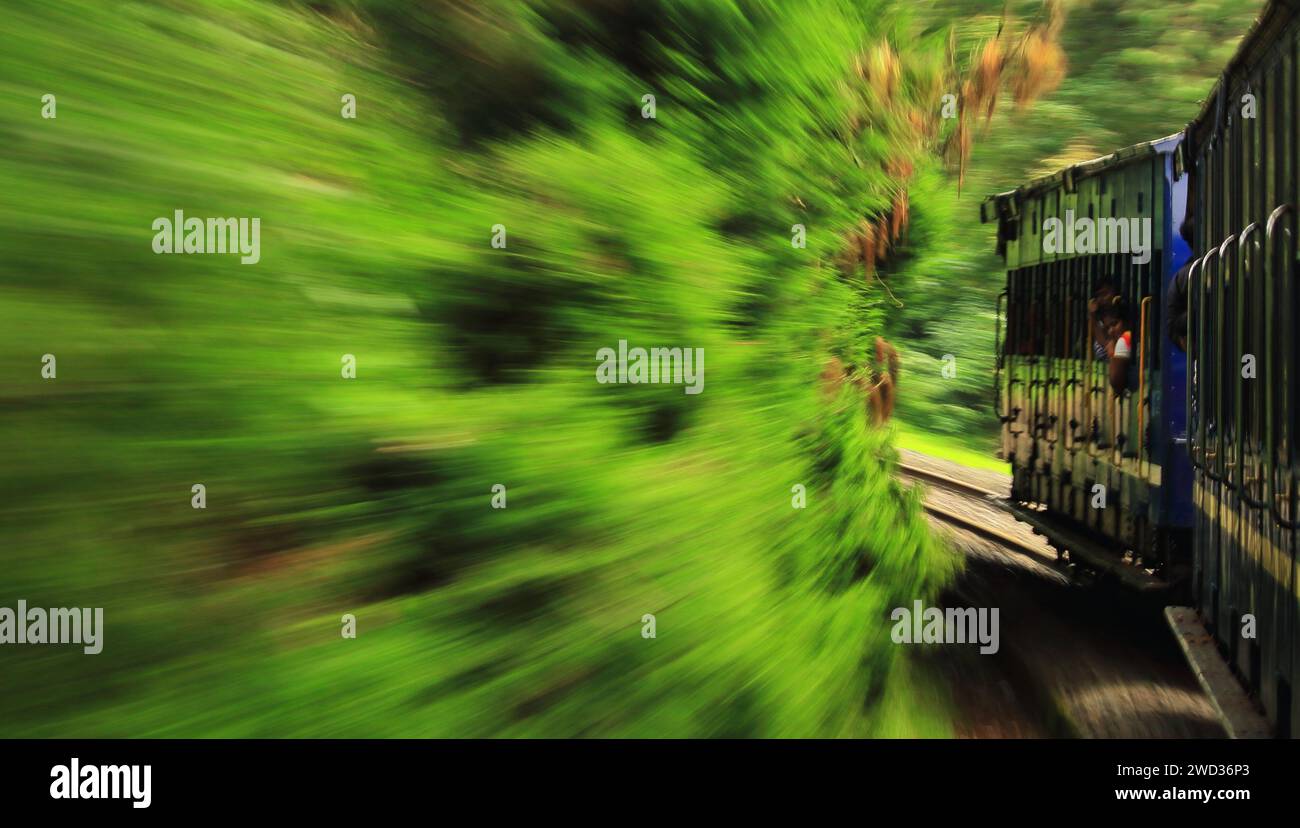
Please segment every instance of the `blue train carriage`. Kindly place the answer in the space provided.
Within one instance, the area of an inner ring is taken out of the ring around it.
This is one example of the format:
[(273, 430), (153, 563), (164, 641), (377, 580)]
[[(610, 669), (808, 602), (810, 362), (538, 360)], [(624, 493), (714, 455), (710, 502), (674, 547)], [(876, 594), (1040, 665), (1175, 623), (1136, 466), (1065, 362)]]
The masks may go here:
[[(1211, 637), (1220, 655), (1263, 710), (1271, 733), (1295, 737), (1300, 731), (1300, 705), (1293, 691), (1299, 660), (1296, 635), (1300, 604), (1295, 557), (1300, 463), (1296, 447), (1298, 398), (1300, 291), (1297, 287), (1297, 218), (1300, 97), (1300, 2), (1273, 0), (1265, 8), (1187, 131), (1179, 156), (1191, 182), (1195, 259), (1189, 271), (1188, 348), (1193, 368), (1189, 399), (1194, 513), (1194, 609), (1183, 616), (1183, 627), (1199, 624)], [(1208, 659), (1201, 658), (1198, 676), (1215, 672)], [(1185, 641), (1206, 640), (1192, 632)]]
[[(997, 249), (1006, 264), (1006, 289), (998, 299), (995, 406), (1002, 425), (1001, 456), (1012, 466), (1012, 495), (1005, 506), (1048, 538), (1062, 557), (1080, 568), (1140, 589), (1159, 589), (1186, 582), (1190, 572), (1191, 472), (1186, 451), (1186, 357), (1165, 334), (1165, 288), (1191, 252), (1178, 232), (1185, 214), (1188, 178), (1174, 165), (1180, 134), (1126, 148), (989, 197), (981, 204), (981, 221), (997, 224)], [(1102, 321), (1127, 333), (1128, 369), (1118, 393), (1109, 382), (1110, 354), (1098, 347), (1090, 326)]]

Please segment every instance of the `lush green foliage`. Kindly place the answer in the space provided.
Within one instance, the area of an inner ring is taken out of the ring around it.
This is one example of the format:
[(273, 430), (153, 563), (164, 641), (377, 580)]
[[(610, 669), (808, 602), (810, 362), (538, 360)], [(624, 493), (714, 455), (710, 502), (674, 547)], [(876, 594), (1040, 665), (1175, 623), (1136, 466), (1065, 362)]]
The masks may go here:
[[(85, 657), (74, 647), (5, 647), (0, 734), (53, 736), (800, 735), (945, 734), (942, 707), (923, 707), (888, 636), (890, 607), (934, 596), (956, 565), (930, 536), (915, 496), (893, 480), (886, 432), (867, 428), (857, 385), (820, 380), (830, 354), (858, 368), (883, 315), (882, 296), (830, 265), (845, 229), (890, 204), (899, 186), (885, 166), (903, 156), (931, 190), (943, 185), (899, 114), (854, 73), (863, 50), (890, 40), (904, 53), (892, 101), (923, 110), (944, 68), (944, 31), (923, 37), (887, 2), (423, 2), (280, 4), (175, 0), (166, 4), (10, 3), (0, 57), (0, 228), (5, 463), (0, 473), (5, 547), (0, 605), (104, 606), (105, 652)], [(154, 256), (151, 221), (178, 208), (193, 216), (260, 216), (262, 262), (243, 267), (234, 256)], [(618, 342), (705, 349), (705, 393), (688, 397), (679, 385), (597, 385), (594, 352)], [(57, 94), (58, 119), (38, 117), (44, 93)], [(342, 614), (357, 614), (359, 638), (340, 638)], [(341, 94), (357, 95), (357, 120), (340, 118)], [(57, 355), (57, 380), (40, 379), (40, 358)], [(191, 484), (207, 486), (207, 509), (191, 509)], [(357, 379), (340, 378), (341, 355), (356, 355)], [(793, 224), (807, 225), (808, 249), (791, 247)], [(657, 639), (642, 638), (642, 614), (657, 615)], [(506, 225), (508, 248), (490, 247), (493, 224)], [(642, 95), (657, 95), (657, 118), (641, 118)], [(489, 507), (496, 483), (507, 486), (508, 508)], [(807, 509), (791, 508), (794, 485), (807, 486)]]

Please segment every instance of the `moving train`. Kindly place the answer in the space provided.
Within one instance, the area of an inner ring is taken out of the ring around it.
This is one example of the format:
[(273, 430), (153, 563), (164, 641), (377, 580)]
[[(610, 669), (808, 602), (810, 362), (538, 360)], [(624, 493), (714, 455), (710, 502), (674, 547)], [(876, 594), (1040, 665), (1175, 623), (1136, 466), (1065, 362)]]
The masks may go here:
[(1271, 0), (1251, 29), (1193, 122), (1175, 135), (1132, 146), (989, 197), (980, 206), (981, 221), (997, 224), (997, 248), (1006, 265), (1006, 290), (998, 297), (995, 408), (1002, 425), (1002, 455), (1012, 466), (1012, 492), (1005, 506), (1048, 538), (1063, 559), (1094, 576), (1189, 606), (1165, 611), (1203, 685), (1209, 690), (1232, 735), (1296, 736), (1300, 714), (1293, 690), (1300, 658), (1296, 645), (1300, 606), (1295, 557), (1300, 482), (1298, 377), (1297, 201), (1300, 169), (1300, 0)]

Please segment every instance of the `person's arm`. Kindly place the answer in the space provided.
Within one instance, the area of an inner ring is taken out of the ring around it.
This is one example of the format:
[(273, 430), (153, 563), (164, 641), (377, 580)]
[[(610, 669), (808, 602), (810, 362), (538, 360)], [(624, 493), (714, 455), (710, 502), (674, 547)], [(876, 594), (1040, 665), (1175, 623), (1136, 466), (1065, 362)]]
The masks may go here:
[(1094, 317), (1092, 324), (1093, 339), (1096, 344), (1101, 346), (1109, 354), (1112, 343), (1103, 323)]
[(1091, 334), (1092, 342), (1109, 352), (1110, 342), (1109, 336), (1098, 312), (1100, 308), (1098, 300), (1094, 298), (1088, 301), (1088, 324)]
[(1108, 371), (1108, 377), (1112, 390), (1117, 394), (1121, 393), (1127, 388), (1127, 372), (1131, 357), (1131, 334), (1126, 332), (1110, 346), (1110, 357)]
[(1129, 361), (1127, 358), (1114, 357), (1110, 360), (1108, 369), (1111, 388), (1117, 394), (1123, 393), (1127, 385), (1127, 372)]

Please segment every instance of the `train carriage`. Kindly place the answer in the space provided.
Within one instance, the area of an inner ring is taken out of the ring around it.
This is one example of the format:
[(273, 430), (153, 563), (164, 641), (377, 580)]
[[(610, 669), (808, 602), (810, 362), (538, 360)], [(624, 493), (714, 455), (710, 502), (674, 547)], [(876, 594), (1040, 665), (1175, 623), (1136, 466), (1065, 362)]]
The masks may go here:
[[(1295, 560), (1300, 461), (1297, 455), (1300, 290), (1297, 286), (1297, 176), (1300, 172), (1300, 0), (1273, 0), (1266, 7), (1195, 119), (1184, 132), (1078, 165), (989, 198), (981, 206), (981, 221), (997, 223), (997, 245), (1007, 264), (1006, 288), (999, 300), (995, 406), (1002, 425), (1002, 453), (1013, 469), (1009, 509), (1044, 533), (1071, 562), (1142, 588), (1164, 589), (1191, 600), (1194, 610), (1168, 617), (1234, 735), (1250, 732), (1297, 736), (1296, 637), (1300, 600)], [(1213, 640), (1212, 657), (1250, 693), (1255, 726), (1229, 712), (1191, 640)], [(1115, 352), (1099, 352), (1096, 313), (1108, 301), (1134, 334), (1127, 376), (1119, 377)], [(1116, 220), (1150, 222), (1149, 252), (1108, 236), (1103, 247), (1099, 227), (1117, 234)], [(1187, 312), (1186, 351), (1166, 333), (1167, 307)], [(1052, 232), (1081, 225), (1095, 233), (1091, 243), (1062, 246)], [(1186, 289), (1176, 290), (1176, 276), (1186, 264)]]
[[(1020, 516), (1036, 526), (1073, 560), (1142, 587), (1156, 587), (1185, 576), (1190, 567), (1187, 552), (1192, 517), (1189, 496), (1190, 468), (1180, 442), (1186, 440), (1185, 365), (1172, 342), (1162, 336), (1164, 287), (1191, 253), (1178, 233), (1185, 209), (1187, 182), (1173, 169), (1180, 136), (1171, 136), (1077, 165), (984, 201), (981, 218), (998, 225), (998, 247), (1007, 264), (1007, 284), (999, 305), (996, 405), (1002, 424), (1002, 453), (1012, 467), (1012, 499)], [(1106, 283), (1116, 290), (1134, 350), (1124, 387), (1113, 391), (1090, 331), (1098, 319), (1089, 302)]]
[(1191, 180), (1197, 258), (1189, 271), (1190, 451), (1193, 472), (1195, 606), (1226, 659), (1257, 697), (1276, 731), (1295, 736), (1296, 704), (1292, 691), (1297, 661), (1295, 627), (1300, 608), (1295, 572), (1296, 458), (1294, 439), (1298, 408), (1293, 370), (1297, 364), (1296, 218), (1300, 41), (1296, 2), (1273, 2), (1266, 8), (1188, 130), (1179, 157)]

